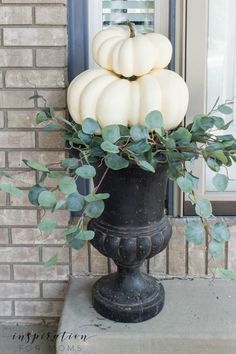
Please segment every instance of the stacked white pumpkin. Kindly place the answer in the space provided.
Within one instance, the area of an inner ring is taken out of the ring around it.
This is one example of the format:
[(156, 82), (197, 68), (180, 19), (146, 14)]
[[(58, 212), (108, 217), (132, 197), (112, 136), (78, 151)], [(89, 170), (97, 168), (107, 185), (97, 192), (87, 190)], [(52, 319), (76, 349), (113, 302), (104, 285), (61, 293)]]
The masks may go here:
[(76, 77), (71, 83), (68, 89), (68, 109), (74, 121), (80, 124), (87, 117), (97, 120), (102, 127), (112, 124), (121, 124), (127, 126), (132, 126), (136, 124), (145, 124), (145, 116), (152, 111), (158, 110), (163, 114), (164, 128), (168, 130), (176, 128), (182, 121), (186, 113), (189, 95), (187, 86), (183, 79), (175, 72), (165, 69), (171, 60), (172, 52), (172, 46), (169, 40), (161, 34), (151, 33), (145, 35), (139, 34), (135, 35), (133, 26), (129, 25), (127, 29), (119, 27), (111, 27), (98, 33), (93, 40), (93, 57), (100, 68), (89, 69)]

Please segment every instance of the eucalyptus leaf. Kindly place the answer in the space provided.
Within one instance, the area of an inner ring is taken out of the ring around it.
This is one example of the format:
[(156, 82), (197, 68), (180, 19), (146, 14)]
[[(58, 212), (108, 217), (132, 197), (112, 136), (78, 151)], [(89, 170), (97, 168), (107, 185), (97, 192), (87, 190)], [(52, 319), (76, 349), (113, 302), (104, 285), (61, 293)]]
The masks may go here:
[(89, 145), (92, 141), (92, 135), (86, 134), (81, 130), (78, 132), (78, 136), (81, 141), (84, 145)]
[(51, 220), (45, 220), (47, 219), (43, 220), (38, 224), (38, 229), (42, 232), (51, 232), (57, 227), (57, 223), (56, 222)]
[(88, 204), (85, 209), (85, 214), (89, 217), (93, 218), (97, 218), (103, 213), (104, 209), (104, 204), (103, 200), (98, 200), (100, 201), (95, 201)]
[(73, 141), (73, 135), (75, 135), (71, 132), (67, 131), (66, 132), (65, 131), (63, 135), (62, 135), (65, 141), (67, 142), (68, 141), (71, 145)]
[(62, 178), (61, 178), (59, 183), (59, 187), (62, 192), (68, 195), (77, 191), (77, 186), (75, 181), (74, 178), (67, 176)]
[(232, 134), (225, 134), (223, 135), (217, 135), (217, 139), (223, 141), (221, 142), (229, 141), (233, 143), (234, 141), (235, 143), (235, 139)]
[(210, 156), (218, 160), (224, 164), (227, 164), (228, 160), (223, 151), (219, 150), (220, 151), (214, 151), (210, 153)]
[(219, 172), (220, 168), (220, 167), (216, 160), (210, 157), (208, 157), (206, 161), (207, 164), (210, 169), (216, 172)]
[(23, 193), (20, 189), (15, 187), (12, 183), (0, 183), (0, 190), (1, 190), (12, 195), (17, 197), (21, 197)]
[(77, 175), (85, 179), (89, 179), (95, 177), (96, 173), (96, 171), (94, 167), (90, 165), (84, 165), (82, 166), (77, 168), (75, 172)]
[(193, 220), (187, 223), (184, 230), (184, 233), (187, 241), (196, 245), (198, 245), (202, 244), (205, 238), (205, 230), (203, 225), (202, 222)]
[(198, 158), (198, 154), (195, 152), (186, 151), (182, 151), (181, 153), (185, 158), (186, 161), (190, 161), (195, 158)]
[(215, 122), (214, 118), (206, 116), (200, 118), (200, 122), (199, 123), (201, 128), (205, 131), (212, 128), (214, 126)]
[(155, 173), (155, 170), (153, 166), (148, 162), (144, 160), (138, 160), (137, 163), (140, 167), (146, 171), (150, 172)]
[(77, 250), (83, 247), (84, 246), (86, 241), (84, 240), (79, 239), (75, 236), (79, 235), (79, 232), (71, 234), (70, 234), (66, 236), (68, 247), (75, 249), (77, 249)]
[(40, 186), (37, 184), (38, 185), (34, 185), (29, 191), (28, 194), (28, 198), (31, 204), (38, 206), (39, 205), (38, 198), (40, 193), (44, 191), (46, 191), (46, 189), (45, 188)]
[(193, 118), (193, 123), (191, 123), (189, 127), (192, 134), (193, 133), (200, 132), (204, 131), (201, 126), (200, 124), (201, 118), (205, 117), (205, 115), (199, 114), (200, 115), (195, 115)]
[(44, 165), (30, 160), (26, 160), (25, 159), (21, 160), (29, 167), (35, 170), (36, 170), (44, 172), (49, 172), (48, 168)]
[(212, 206), (209, 200), (204, 198), (199, 198), (196, 203), (195, 210), (197, 214), (198, 215), (204, 218), (207, 218), (211, 216), (212, 214)]
[(33, 95), (28, 98), (29, 100), (43, 98), (44, 100), (44, 97), (40, 95), (36, 94), (37, 95)]
[(186, 128), (180, 127), (169, 136), (176, 141), (180, 146), (182, 145), (189, 144), (191, 140), (192, 136), (192, 135)]
[(227, 269), (221, 268), (217, 268), (216, 270), (216, 274), (222, 278), (223, 279), (232, 280), (236, 280), (236, 273)]
[(192, 184), (193, 189), (198, 189), (199, 182), (199, 178), (195, 176), (191, 173), (190, 172), (186, 174), (188, 180), (190, 180)]
[(58, 254), (56, 254), (49, 259), (49, 260), (44, 263), (44, 267), (47, 268), (49, 268), (56, 264), (58, 261)]
[(191, 172), (194, 168), (195, 163), (196, 159), (194, 158), (192, 158), (189, 163), (189, 166), (191, 170)]
[(224, 244), (223, 242), (219, 242), (215, 240), (213, 240), (209, 243), (208, 248), (208, 250), (211, 256), (216, 259), (218, 258), (222, 258), (224, 254)]
[(68, 158), (61, 161), (61, 166), (65, 168), (76, 169), (79, 165), (79, 160), (75, 158)]
[(222, 113), (226, 115), (232, 114), (233, 111), (232, 108), (225, 104), (221, 104), (223, 105), (218, 106), (217, 110)]
[[(175, 162), (175, 160), (179, 161), (180, 160), (185, 161), (186, 159), (184, 155), (184, 154), (181, 153), (176, 151), (164, 151), (165, 155), (168, 156), (169, 161), (170, 160), (174, 160)], [(171, 162), (172, 164), (172, 161)]]
[(151, 145), (146, 140), (141, 140), (132, 144), (128, 145), (126, 149), (136, 154), (142, 154), (150, 150), (151, 150)]
[(147, 127), (146, 127), (142, 125), (133, 125), (130, 130), (130, 134), (132, 138), (134, 141), (138, 141), (146, 139), (149, 137), (148, 131)]
[(233, 120), (230, 121), (221, 128), (221, 130), (227, 130), (229, 127), (233, 122)]
[(105, 126), (102, 130), (102, 136), (105, 142), (106, 141), (111, 141), (109, 142), (113, 143), (117, 142), (120, 138), (120, 130), (118, 125), (112, 124), (114, 125), (109, 125)]
[(64, 200), (58, 200), (57, 202), (53, 207), (52, 211), (54, 211), (64, 208), (66, 204), (66, 201)]
[(62, 171), (51, 171), (47, 176), (48, 178), (55, 179), (59, 179), (64, 177), (67, 176), (66, 172)]
[(113, 170), (119, 170), (125, 168), (127, 168), (129, 164), (129, 161), (116, 154), (108, 154), (105, 158), (105, 163), (107, 167)]
[(118, 146), (117, 146), (109, 141), (104, 141), (101, 145), (102, 150), (103, 150), (110, 153), (119, 153), (119, 149)]
[(228, 228), (225, 223), (220, 222), (216, 222), (211, 228), (211, 232), (214, 239), (219, 242), (224, 242), (229, 240), (230, 238), (230, 233)]
[(102, 200), (108, 199), (110, 196), (110, 194), (108, 193), (100, 193), (96, 194), (88, 194), (88, 195), (84, 197), (84, 200), (87, 202), (92, 202)]
[(95, 232), (93, 231), (87, 230), (84, 230), (80, 231), (78, 235), (78, 239), (88, 241), (93, 239), (95, 235)]
[(70, 228), (64, 229), (64, 230), (60, 232), (60, 236), (62, 237), (66, 237), (68, 235), (75, 233), (77, 230), (78, 232), (78, 227), (77, 225), (73, 225), (69, 227)]
[(45, 112), (38, 112), (36, 115), (36, 123), (37, 125), (43, 122), (48, 120), (49, 119), (46, 114)]
[(222, 174), (217, 174), (212, 178), (212, 182), (215, 187), (217, 190), (218, 191), (222, 192), (226, 190), (228, 185), (229, 179), (228, 177)]
[(57, 200), (53, 192), (45, 190), (45, 191), (40, 192), (38, 196), (38, 202), (40, 206), (47, 207), (52, 207), (56, 204)]
[(206, 143), (207, 141), (207, 136), (203, 134), (196, 134), (198, 133), (194, 134), (196, 133), (192, 134), (192, 141), (195, 142), (202, 143)]
[(162, 128), (163, 126), (163, 118), (161, 112), (157, 110), (155, 110), (151, 112), (146, 116), (145, 121), (148, 127), (148, 128), (153, 129), (158, 128)]
[(40, 177), (39, 180), (38, 184), (40, 185), (38, 186), (44, 187), (44, 183), (48, 176), (48, 173), (47, 172), (43, 172)]
[(119, 125), (120, 133), (121, 137), (128, 137), (130, 136), (130, 132), (129, 128), (123, 125)]
[(43, 130), (46, 131), (65, 131), (65, 129), (62, 129), (59, 125), (52, 123), (49, 124), (43, 127)]
[(166, 149), (170, 150), (174, 150), (176, 148), (176, 144), (174, 139), (172, 138), (167, 138), (165, 142), (165, 145)]
[(80, 145), (82, 144), (83, 146), (84, 142), (82, 140), (76, 137), (71, 137), (73, 138), (69, 139), (69, 143), (72, 148), (76, 147), (73, 145)]
[(100, 127), (97, 121), (91, 118), (85, 118), (83, 121), (82, 125), (82, 129), (85, 134), (94, 134), (98, 129), (99, 131)]
[(91, 158), (96, 157), (103, 157), (104, 155), (104, 151), (99, 147), (101, 146), (94, 146), (91, 152), (90, 158), (91, 156)]
[(217, 142), (215, 143), (211, 143), (206, 147), (205, 151), (208, 152), (220, 152), (223, 148), (223, 144), (221, 142)]
[(143, 154), (144, 159), (148, 162), (151, 163), (152, 163), (153, 159), (153, 157), (151, 149), (149, 150)]
[(188, 193), (192, 192), (193, 188), (193, 185), (191, 180), (187, 178), (186, 174), (183, 176), (178, 177), (176, 181), (177, 181), (177, 183), (180, 188), (184, 193)]
[(232, 150), (234, 150), (236, 145), (236, 144), (235, 140), (229, 140), (231, 141), (227, 140), (229, 141), (223, 141), (223, 144), (224, 148), (228, 149), (226, 148), (232, 148)]
[(224, 128), (225, 123), (223, 118), (221, 117), (213, 116), (212, 118), (214, 119), (214, 123), (216, 127), (216, 128), (221, 129), (222, 129), (223, 126)]
[(182, 166), (175, 166), (172, 161), (172, 163), (169, 166), (167, 172), (167, 174), (166, 172), (168, 178), (174, 181), (176, 181), (177, 178), (184, 175), (185, 173), (185, 171), (184, 171)]
[(232, 162), (231, 157), (227, 156), (227, 163), (224, 165), (228, 167), (232, 165)]
[(67, 196), (67, 206), (70, 211), (81, 211), (83, 209), (84, 205), (84, 197), (80, 194), (77, 192), (73, 193), (72, 193)]

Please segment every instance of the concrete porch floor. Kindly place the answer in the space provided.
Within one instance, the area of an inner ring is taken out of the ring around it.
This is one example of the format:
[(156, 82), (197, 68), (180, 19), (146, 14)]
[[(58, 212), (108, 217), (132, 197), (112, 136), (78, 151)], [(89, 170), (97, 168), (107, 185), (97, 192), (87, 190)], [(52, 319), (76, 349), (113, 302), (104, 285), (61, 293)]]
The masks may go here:
[(35, 333), (40, 335), (49, 332), (52, 337), (56, 332), (56, 326), (34, 325), (0, 325), (0, 354), (55, 354), (57, 344), (57, 354), (128, 354), (132, 353), (141, 354), (236, 354), (236, 282), (220, 280), (197, 279), (191, 280), (186, 279), (162, 280), (165, 290), (166, 298), (164, 308), (160, 314), (154, 318), (145, 322), (137, 324), (123, 324), (104, 319), (96, 313), (91, 304), (91, 288), (96, 279), (87, 277), (83, 278), (72, 277), (70, 281), (69, 289), (66, 297), (63, 311), (57, 333), (59, 337), (55, 345), (55, 340), (50, 340), (45, 337), (37, 339), (32, 343), (26, 343), (11, 337), (16, 333), (20, 334)]
[(136, 324), (122, 324), (105, 319), (95, 312), (91, 304), (91, 287), (96, 279), (82, 278), (71, 278), (59, 327), (59, 332), (75, 333), (79, 335), (77, 339), (70, 338), (62, 343), (61, 339), (57, 341), (57, 354), (69, 354), (68, 345), (74, 350), (74, 353), (95, 354), (128, 354), (132, 353), (140, 354), (236, 354), (236, 282), (231, 281), (202, 279), (186, 280), (162, 280), (165, 289), (166, 297), (164, 308), (160, 314), (154, 318), (145, 322)]

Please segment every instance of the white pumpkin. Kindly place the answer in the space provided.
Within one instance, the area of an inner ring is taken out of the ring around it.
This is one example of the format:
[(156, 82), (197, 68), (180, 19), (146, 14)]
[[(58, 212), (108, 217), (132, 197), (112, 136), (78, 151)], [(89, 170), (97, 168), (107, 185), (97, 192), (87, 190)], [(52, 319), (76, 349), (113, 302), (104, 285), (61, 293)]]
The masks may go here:
[(183, 79), (176, 73), (165, 69), (153, 70), (148, 74), (142, 76), (133, 81), (122, 78), (111, 72), (101, 68), (87, 70), (82, 73), (73, 80), (68, 89), (68, 109), (74, 121), (80, 123), (87, 117), (97, 120), (102, 127), (112, 124), (121, 124), (127, 126), (131, 126), (137, 124), (145, 124), (145, 118), (147, 114), (154, 110), (158, 110), (162, 112), (164, 123), (164, 128), (167, 130), (177, 127), (184, 117), (187, 109), (189, 95), (187, 86)]
[(97, 34), (93, 40), (92, 48), (94, 60), (101, 67), (114, 72), (124, 77), (141, 76), (149, 72), (153, 69), (165, 68), (170, 62), (172, 54), (172, 46), (168, 38), (160, 34), (154, 33), (144, 34), (146, 35), (138, 34), (131, 38), (130, 35), (130, 29), (126, 29), (116, 26), (118, 27), (110, 27), (97, 33)]

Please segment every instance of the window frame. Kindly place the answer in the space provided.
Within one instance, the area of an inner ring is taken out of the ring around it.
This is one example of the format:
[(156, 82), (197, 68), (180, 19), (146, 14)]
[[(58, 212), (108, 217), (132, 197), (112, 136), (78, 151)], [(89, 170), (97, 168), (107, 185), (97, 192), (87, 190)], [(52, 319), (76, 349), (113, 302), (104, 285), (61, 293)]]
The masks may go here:
[[(194, 115), (207, 111), (207, 67), (208, 45), (208, 27), (209, 5), (209, 0), (186, 0), (186, 25), (185, 27), (186, 43), (184, 59), (185, 63), (184, 62), (185, 79), (189, 89), (190, 95), (190, 102), (186, 117), (185, 123), (187, 124), (191, 122)], [(236, 192), (230, 192), (206, 191), (206, 164), (200, 159), (196, 161), (195, 171), (199, 178), (199, 195), (207, 198), (212, 201), (214, 215), (229, 216), (236, 214)], [(184, 215), (194, 215), (194, 210), (190, 203), (182, 195), (182, 206)], [(201, 53), (201, 55), (196, 54)]]
[[(78, 75), (83, 71), (88, 68), (88, 48), (87, 44), (88, 32), (87, 19), (88, 13), (87, 0), (70, 0), (68, 3), (68, 14), (67, 12), (68, 20), (68, 79), (69, 83)], [(88, 194), (89, 190), (89, 183), (85, 180), (79, 177), (76, 182), (78, 190), (82, 195)], [(80, 215), (80, 212), (70, 212), (71, 216), (74, 217)]]

